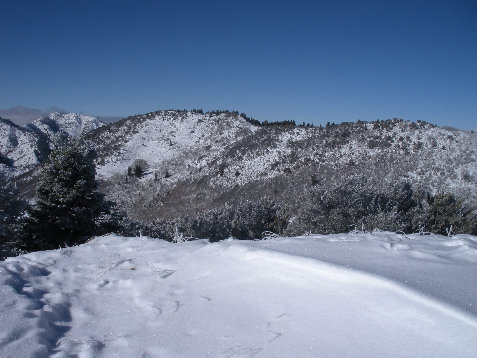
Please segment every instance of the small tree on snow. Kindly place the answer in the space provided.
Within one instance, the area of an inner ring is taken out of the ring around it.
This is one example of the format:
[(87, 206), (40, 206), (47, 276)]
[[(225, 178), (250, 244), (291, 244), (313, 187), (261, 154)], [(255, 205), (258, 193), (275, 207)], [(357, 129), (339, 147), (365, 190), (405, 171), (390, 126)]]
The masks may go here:
[(143, 176), (143, 170), (141, 166), (137, 164), (136, 164), (134, 169), (134, 173), (135, 177), (140, 178)]
[(142, 178), (146, 171), (149, 167), (148, 163), (145, 160), (141, 159), (136, 159), (133, 164), (134, 176), (138, 178)]
[(183, 233), (179, 232), (179, 229), (177, 223), (175, 226), (175, 231), (174, 235), (173, 240), (174, 243), (178, 243), (185, 242), (185, 237), (184, 239)]
[(34, 249), (42, 249), (77, 243), (79, 239), (92, 235), (95, 231), (95, 220), (100, 214), (103, 208), (103, 197), (97, 190), (97, 184), (95, 180), (95, 168), (92, 150), (85, 153), (75, 144), (62, 150), (58, 149), (53, 151), (44, 167), (36, 193), (37, 201), (27, 220), (26, 227), (29, 238), (28, 246)]

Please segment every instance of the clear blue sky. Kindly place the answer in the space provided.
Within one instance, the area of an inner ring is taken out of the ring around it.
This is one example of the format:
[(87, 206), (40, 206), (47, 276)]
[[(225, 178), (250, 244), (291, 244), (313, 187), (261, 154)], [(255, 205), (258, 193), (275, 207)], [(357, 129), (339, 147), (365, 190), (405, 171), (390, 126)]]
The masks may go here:
[(476, 0), (420, 1), (179, 1), (79, 1), (74, 0), (40, 1), (0, 1), (0, 108), (8, 108), (18, 104), (43, 109), (52, 106), (95, 115), (127, 115), (169, 108), (236, 109), (263, 121), (291, 119), (317, 123), (383, 119), (397, 117), (414, 121), (419, 120), (466, 129), (477, 127), (477, 4)]

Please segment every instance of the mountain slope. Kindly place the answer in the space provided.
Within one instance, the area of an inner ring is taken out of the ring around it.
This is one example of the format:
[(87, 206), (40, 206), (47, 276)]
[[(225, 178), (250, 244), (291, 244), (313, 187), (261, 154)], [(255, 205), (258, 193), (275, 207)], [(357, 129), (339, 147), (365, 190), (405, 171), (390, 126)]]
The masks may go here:
[(18, 176), (23, 174), (39, 165), (49, 154), (50, 150), (50, 146), (55, 137), (61, 135), (71, 138), (75, 138), (83, 135), (89, 131), (93, 130), (106, 125), (94, 117), (73, 113), (61, 113), (55, 112), (50, 114), (46, 117), (40, 118), (24, 126), (19, 126), (8, 120), (0, 119), (0, 170), (14, 176)]
[[(265, 195), (294, 207), (301, 205), (312, 188), (344, 184), (351, 178), (365, 178), (367, 185), (382, 189), (403, 181), (433, 193), (449, 192), (466, 199), (471, 204), (477, 204), (477, 134), (469, 132), (442, 129), (423, 122), (413, 123), (400, 120), (348, 123), (317, 128), (286, 126), (256, 126), (234, 112), (206, 113), (179, 111), (160, 111), (128, 118), (90, 133), (84, 137), (99, 153), (97, 172), (104, 190), (110, 198), (124, 206), (132, 217), (147, 221), (160, 217), (172, 218), (195, 213), (203, 209), (246, 200), (254, 200)], [(144, 176), (139, 179), (127, 176), (128, 168), (139, 164), (144, 167)]]
[(48, 154), (48, 138), (41, 133), (39, 133), (27, 128), (21, 127), (8, 120), (0, 119), (0, 169), (5, 172), (20, 174), (32, 169), (40, 163)]

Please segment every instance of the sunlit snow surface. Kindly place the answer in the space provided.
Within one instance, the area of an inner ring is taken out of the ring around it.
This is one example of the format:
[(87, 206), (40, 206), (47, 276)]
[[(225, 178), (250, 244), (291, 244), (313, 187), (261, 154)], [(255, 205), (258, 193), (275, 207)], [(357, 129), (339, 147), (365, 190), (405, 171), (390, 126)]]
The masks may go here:
[(477, 348), (477, 238), (470, 236), (445, 237), (372, 233), (271, 239), (264, 241), (243, 241), (229, 240), (213, 244), (203, 241), (174, 244), (157, 239), (104, 236), (78, 247), (34, 253), (0, 263), (0, 357), (344, 357), (476, 357)]

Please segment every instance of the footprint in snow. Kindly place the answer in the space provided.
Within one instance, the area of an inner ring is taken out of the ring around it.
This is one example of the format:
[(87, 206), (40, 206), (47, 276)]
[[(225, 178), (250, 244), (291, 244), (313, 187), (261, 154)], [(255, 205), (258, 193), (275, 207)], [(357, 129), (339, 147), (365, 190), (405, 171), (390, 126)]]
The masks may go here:
[(69, 337), (65, 337), (58, 341), (58, 351), (68, 352), (68, 356), (75, 357), (94, 357), (99, 355), (106, 346), (103, 342), (90, 337), (75, 338)]
[(263, 348), (253, 348), (249, 347), (235, 346), (236, 347), (231, 347), (224, 352), (224, 358), (241, 357), (247, 357), (252, 358), (262, 351)]
[(157, 316), (165, 312), (171, 312), (175, 313), (178, 312), (181, 307), (181, 302), (176, 300), (172, 301), (167, 301), (162, 303), (162, 308), (160, 308), (156, 306), (150, 306), (157, 311)]
[(407, 244), (390, 243), (386, 242), (382, 244), (382, 247), (388, 250), (393, 251), (406, 250), (410, 250), (412, 249), (411, 245)]
[(277, 321), (286, 316), (286, 312), (275, 317), (272, 321), (268, 322), (267, 323), (267, 331), (274, 336), (270, 339), (268, 341), (269, 344), (278, 339), (283, 335), (281, 332), (277, 332), (271, 329), (271, 326)]
[[(16, 262), (11, 265), (6, 264), (5, 271), (11, 276), (5, 281), (21, 297), (25, 300), (27, 312), (23, 316), (31, 319), (32, 327), (38, 328), (37, 339), (49, 355), (53, 354), (57, 346), (57, 342), (63, 338), (70, 328), (69, 324), (72, 319), (70, 309), (70, 304), (67, 300), (67, 296), (62, 292), (48, 291), (37, 287), (42, 283), (37, 278), (50, 276), (50, 272), (39, 264), (32, 264), (28, 262)], [(0, 345), (8, 344), (17, 341), (26, 335), (30, 334), (30, 329), (21, 328), (15, 329), (5, 335), (1, 340)]]
[(175, 271), (175, 270), (162, 269), (162, 268), (152, 265), (150, 267), (152, 271), (162, 279), (165, 279), (169, 277), (176, 272)]

